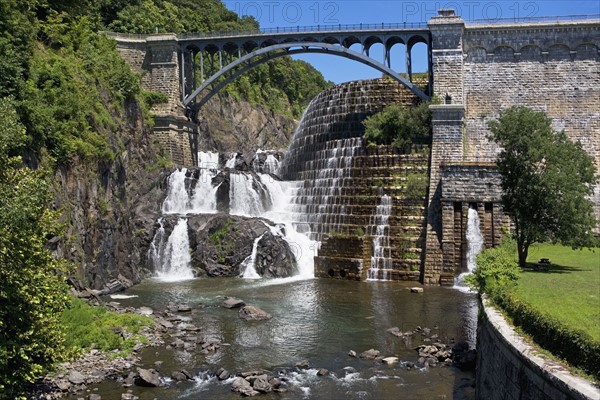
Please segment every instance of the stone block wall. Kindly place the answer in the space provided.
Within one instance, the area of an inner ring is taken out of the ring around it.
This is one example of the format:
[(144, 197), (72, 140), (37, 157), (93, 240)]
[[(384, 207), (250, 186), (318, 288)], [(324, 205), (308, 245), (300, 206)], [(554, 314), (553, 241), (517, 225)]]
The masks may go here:
[(117, 49), (121, 55), (130, 65), (134, 71), (140, 74), (142, 87), (146, 90), (159, 92), (167, 95), (167, 102), (155, 105), (151, 111), (156, 115), (153, 129), (154, 141), (158, 142), (176, 165), (187, 166), (195, 166), (197, 161), (198, 129), (196, 125), (184, 118), (184, 108), (181, 101), (180, 80), (178, 61), (178, 46), (176, 34), (140, 35), (116, 34), (108, 34), (117, 41)]
[(498, 311), (488, 305), (484, 304), (480, 306), (480, 314), (477, 331), (477, 341), (476, 398), (488, 400), (591, 400), (600, 398), (600, 390), (588, 381), (572, 375), (561, 365), (544, 357), (509, 325)]
[(494, 163), (462, 163), (446, 163), (441, 166), (441, 178), (442, 192), (441, 196), (443, 237), (442, 241), (443, 257), (442, 278), (449, 283), (457, 272), (466, 272), (467, 239), (466, 234), (469, 208), (476, 208), (479, 218), (479, 227), (484, 240), (483, 244), (487, 249), (500, 243), (503, 230), (509, 228), (509, 222), (503, 212), (501, 201), (502, 194), (500, 181), (501, 177), (497, 171)]
[[(597, 20), (548, 24), (534, 23), (505, 25), (469, 26), (465, 28), (463, 42), (464, 59), (463, 68), (463, 86), (465, 102), (465, 134), (464, 159), (468, 161), (493, 161), (498, 151), (497, 146), (485, 139), (489, 132), (487, 124), (498, 117), (500, 111), (515, 105), (523, 105), (539, 111), (543, 111), (551, 118), (554, 130), (564, 130), (572, 140), (579, 140), (590, 155), (594, 157), (596, 166), (600, 174), (600, 28)], [(600, 222), (600, 184), (595, 191), (596, 216)]]
[(155, 125), (153, 128), (153, 139), (159, 143), (163, 151), (170, 155), (171, 159), (175, 165), (182, 166), (194, 166), (198, 165), (198, 149), (197, 145), (198, 141), (198, 130), (196, 124), (187, 120), (188, 119), (167, 116), (155, 117)]

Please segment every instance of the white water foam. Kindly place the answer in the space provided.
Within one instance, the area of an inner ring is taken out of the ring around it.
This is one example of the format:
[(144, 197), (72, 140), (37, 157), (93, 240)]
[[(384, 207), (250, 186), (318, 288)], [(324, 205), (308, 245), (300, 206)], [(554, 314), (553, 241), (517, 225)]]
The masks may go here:
[(389, 218), (391, 214), (392, 206), (392, 201), (391, 197), (387, 195), (383, 195), (381, 199), (381, 204), (376, 207), (376, 213), (371, 219), (371, 225), (375, 227), (375, 234), (373, 237), (373, 253), (371, 260), (370, 268), (368, 271), (368, 280), (389, 280), (393, 262), (391, 256), (390, 239), (389, 232), (390, 228), (389, 223)]
[(179, 218), (178, 222), (170, 235), (165, 247), (163, 256), (160, 263), (160, 268), (157, 272), (157, 277), (161, 280), (170, 282), (191, 279), (195, 277), (191, 268), (191, 256), (189, 250), (189, 243), (187, 219), (183, 218)]
[(467, 242), (467, 255), (466, 259), (467, 267), (467, 271), (461, 274), (456, 278), (456, 282), (454, 288), (464, 291), (470, 291), (464, 281), (465, 277), (473, 272), (476, 267), (476, 256), (480, 253), (483, 248), (484, 240), (480, 230), (480, 220), (476, 208), (469, 208), (468, 213), (466, 236)]
[(257, 272), (255, 268), (256, 256), (257, 258), (258, 245), (261, 239), (263, 238), (264, 234), (256, 238), (254, 242), (251, 255), (244, 260), (242, 264), (245, 268), (244, 272), (242, 276), (245, 279), (260, 279), (261, 277)]

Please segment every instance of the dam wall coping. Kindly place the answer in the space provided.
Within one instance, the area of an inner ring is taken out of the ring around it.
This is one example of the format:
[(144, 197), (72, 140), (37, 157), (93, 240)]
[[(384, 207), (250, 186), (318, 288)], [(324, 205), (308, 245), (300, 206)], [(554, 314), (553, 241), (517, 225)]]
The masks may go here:
[(480, 313), (477, 332), (477, 391), (476, 398), (492, 400), (499, 399), (562, 399), (595, 400), (600, 399), (600, 389), (587, 380), (572, 374), (562, 365), (555, 361), (543, 356), (535, 346), (529, 343), (508, 323), (497, 309), (490, 305), (485, 295), (480, 304)]

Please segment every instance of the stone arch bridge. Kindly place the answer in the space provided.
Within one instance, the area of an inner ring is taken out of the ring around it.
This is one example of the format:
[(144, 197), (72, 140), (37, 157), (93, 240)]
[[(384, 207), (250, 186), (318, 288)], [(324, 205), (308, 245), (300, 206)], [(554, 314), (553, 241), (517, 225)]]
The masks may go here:
[[(131, 47), (142, 41), (147, 47), (146, 53), (151, 53), (151, 61), (141, 68), (150, 71), (153, 76), (158, 68), (159, 80), (169, 80), (177, 75), (179, 99), (191, 116), (216, 93), (245, 72), (275, 58), (287, 55), (314, 53), (332, 55), (347, 58), (368, 65), (402, 84), (423, 100), (429, 100), (433, 79), (431, 64), (432, 57), (430, 32), (426, 24), (358, 24), (288, 28), (277, 28), (256, 32), (227, 32), (220, 34), (162, 35), (126, 35), (110, 33), (121, 44), (128, 42)], [(412, 83), (412, 48), (419, 43), (423, 43), (428, 47), (427, 58), (429, 85), (424, 91)], [(392, 49), (398, 45), (404, 46), (406, 64), (404, 76), (398, 72), (398, 66), (392, 66), (391, 57)], [(376, 43), (384, 46), (384, 60), (374, 59), (369, 52)], [(175, 91), (173, 86), (168, 94), (171, 99)], [(360, 51), (351, 50), (354, 45), (360, 45)], [(167, 87), (156, 87), (163, 93)]]

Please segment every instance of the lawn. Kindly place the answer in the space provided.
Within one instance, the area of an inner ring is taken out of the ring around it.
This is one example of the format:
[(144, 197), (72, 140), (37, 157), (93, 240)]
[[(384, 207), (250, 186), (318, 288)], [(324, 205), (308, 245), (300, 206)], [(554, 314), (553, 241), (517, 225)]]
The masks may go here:
[(531, 247), (529, 252), (528, 263), (537, 263), (540, 258), (548, 258), (552, 264), (547, 271), (535, 271), (531, 269), (527, 269), (522, 272), (516, 292), (517, 296), (542, 312), (573, 328), (579, 329), (587, 333), (596, 341), (600, 342), (600, 248), (579, 250), (573, 250), (565, 246), (546, 244), (540, 244)]

